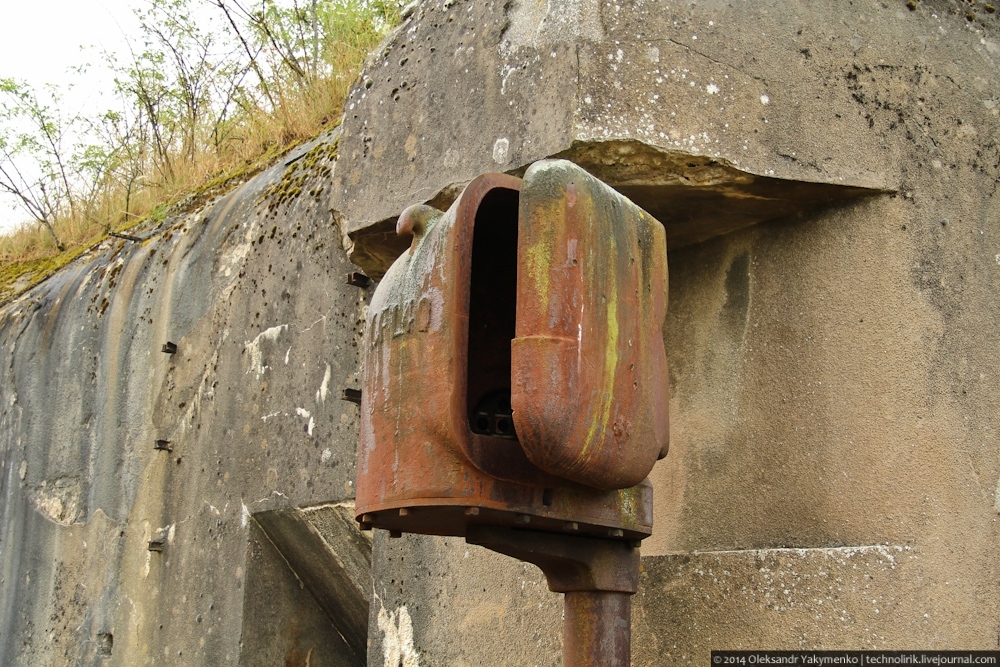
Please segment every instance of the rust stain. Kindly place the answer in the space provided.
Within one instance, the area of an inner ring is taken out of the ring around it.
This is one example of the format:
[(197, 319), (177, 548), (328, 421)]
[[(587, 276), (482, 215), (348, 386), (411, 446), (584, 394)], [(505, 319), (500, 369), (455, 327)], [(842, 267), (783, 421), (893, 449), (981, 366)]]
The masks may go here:
[[(528, 231), (548, 236), (552, 248), (567, 248), (566, 258), (550, 252), (540, 268), (538, 259), (529, 255), (523, 261), (534, 268), (530, 279), (518, 281), (517, 335), (513, 342), (513, 392), (514, 420), (528, 458), (540, 468), (556, 476), (600, 489), (626, 488), (642, 481), (666, 447), (666, 360), (660, 333), (666, 307), (665, 234), (661, 225), (628, 200), (571, 163), (545, 160), (530, 167), (525, 175), (521, 199), (521, 223)], [(536, 276), (539, 271), (548, 275), (544, 281)], [(563, 215), (548, 217), (559, 209)], [(648, 289), (654, 283), (661, 291)]]
[(623, 539), (641, 539), (652, 531), (652, 497), (646, 475), (666, 449), (666, 360), (660, 332), (666, 309), (667, 272), (664, 228), (633, 203), (571, 163), (545, 160), (530, 167), (523, 180), (500, 174), (484, 174), (471, 182), (446, 213), (424, 205), (409, 208), (398, 218), (397, 233), (411, 236), (410, 248), (393, 264), (375, 291), (366, 320), (356, 514), (363, 527), (381, 527), (392, 531), (463, 536), (472, 525), (497, 525)]

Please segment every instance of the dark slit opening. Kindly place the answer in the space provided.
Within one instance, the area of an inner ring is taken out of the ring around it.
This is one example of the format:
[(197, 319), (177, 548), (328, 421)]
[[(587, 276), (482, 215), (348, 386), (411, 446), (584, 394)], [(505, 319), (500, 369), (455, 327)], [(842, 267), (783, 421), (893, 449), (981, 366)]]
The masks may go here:
[(511, 342), (515, 334), (517, 258), (518, 191), (502, 188), (489, 191), (477, 209), (473, 238), (469, 314), (467, 405), (469, 409), (469, 425), (472, 433), (517, 441), (510, 404), (511, 360)]

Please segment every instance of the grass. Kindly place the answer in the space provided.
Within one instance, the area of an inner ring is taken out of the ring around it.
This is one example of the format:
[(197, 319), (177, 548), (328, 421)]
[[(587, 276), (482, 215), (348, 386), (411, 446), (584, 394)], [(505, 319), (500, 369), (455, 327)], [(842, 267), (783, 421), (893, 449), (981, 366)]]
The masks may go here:
[[(110, 236), (108, 231), (123, 232), (149, 224), (158, 225), (169, 217), (196, 210), (209, 199), (229, 191), (271, 165), (277, 157), (285, 153), (290, 146), (280, 146), (262, 153), (257, 159), (205, 180), (194, 187), (177, 192), (172, 200), (164, 200), (154, 203), (142, 218), (108, 229), (101, 225), (93, 225), (89, 227), (90, 234), (77, 237), (70, 243), (65, 243), (65, 250), (60, 251), (55, 247), (50, 235), (38, 226), (23, 228), (10, 238), (14, 241), (39, 243), (31, 255), (0, 260), (0, 304), (4, 304), (33, 287)], [(31, 236), (26, 240), (18, 237)]]
[(124, 187), (104, 188), (102, 195), (77, 207), (77, 215), (62, 214), (53, 225), (65, 249), (60, 252), (50, 234), (40, 224), (24, 224), (12, 233), (0, 236), (0, 303), (6, 302), (33, 286), (107, 237), (109, 232), (124, 232), (145, 223), (162, 221), (167, 215), (177, 214), (201, 204), (207, 199), (234, 187), (267, 166), (289, 149), (330, 129), (339, 121), (344, 100), (368, 53), (377, 46), (385, 32), (372, 29), (369, 23), (361, 22), (356, 30), (349, 24), (338, 27), (335, 44), (329, 45), (333, 56), (329, 76), (316, 79), (306, 86), (270, 81), (270, 93), (278, 102), (267, 110), (258, 107), (246, 110), (234, 121), (226, 141), (217, 145), (203, 146), (192, 155), (174, 155), (167, 179), (163, 169), (145, 172), (141, 189), (127, 194)]

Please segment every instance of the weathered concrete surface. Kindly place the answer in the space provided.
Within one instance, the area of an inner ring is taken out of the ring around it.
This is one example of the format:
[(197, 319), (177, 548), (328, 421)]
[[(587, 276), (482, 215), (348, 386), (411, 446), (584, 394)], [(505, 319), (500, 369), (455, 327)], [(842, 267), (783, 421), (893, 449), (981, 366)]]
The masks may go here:
[[(349, 102), (332, 205), (360, 263), (376, 273), (409, 241), (390, 237), (393, 218), (407, 205), (423, 201), (446, 206), (460, 184), (490, 169), (517, 173), (535, 159), (555, 155), (573, 158), (659, 215), (670, 233), (670, 307), (664, 333), (671, 366), (671, 452), (650, 475), (657, 493), (655, 534), (643, 546), (646, 575), (636, 603), (635, 664), (705, 662), (710, 648), (820, 646), (832, 648), (883, 646), (996, 647), (999, 588), (997, 556), (1000, 464), (995, 406), (1000, 398), (1000, 306), (995, 299), (1000, 268), (997, 191), (1000, 168), (998, 19), (975, 3), (919, 2), (912, 12), (904, 2), (611, 3), (516, 0), (509, 2), (426, 2), (417, 7), (393, 41), (370, 62)], [(456, 542), (409, 536), (398, 543), (376, 541), (372, 565), (381, 608), (391, 617), (405, 605), (415, 653), (424, 665), (520, 651), (509, 664), (558, 664), (557, 595), (540, 593), (537, 612), (526, 600), (498, 637), (466, 607), (424, 588), (428, 568), (458, 582), (483, 577), (532, 590), (545, 587), (540, 574)], [(372, 620), (370, 665), (391, 665), (396, 640)], [(807, 593), (787, 610), (760, 601), (787, 597), (754, 559)], [(480, 585), (478, 606), (509, 609), (511, 592)], [(693, 245), (698, 240), (752, 222), (760, 224)], [(728, 571), (718, 582), (702, 573)], [(525, 621), (540, 637), (519, 632)], [(836, 606), (846, 620), (819, 608)]]
[[(989, 649), (989, 638), (982, 632), (995, 618), (995, 609), (990, 608), (985, 595), (975, 593), (976, 582), (957, 574), (935, 586), (932, 596), (924, 580), (926, 555), (909, 546), (878, 545), (840, 548), (749, 550), (652, 557), (643, 560), (642, 590), (637, 594), (634, 617), (633, 665), (706, 664), (711, 648), (746, 649), (891, 649), (976, 647)], [(986, 605), (972, 624), (969, 615), (954, 612), (970, 603)]]
[[(142, 232), (149, 240), (141, 244), (109, 242), (0, 311), (0, 590), (0, 664), (14, 665), (262, 664), (241, 648), (241, 639), (259, 631), (292, 632), (297, 627), (286, 615), (275, 628), (253, 626), (310, 605), (282, 596), (280, 582), (249, 582), (248, 549), (272, 560), (261, 572), (282, 572), (284, 560), (250, 545), (254, 513), (353, 500), (357, 407), (338, 399), (343, 386), (356, 386), (358, 323), (366, 292), (343, 284), (349, 265), (316, 188), (328, 182), (334, 140), (328, 137), (296, 163), (279, 164), (205, 209)], [(306, 664), (308, 652), (284, 635), (274, 648), (288, 664)], [(313, 613), (299, 629), (331, 624)], [(169, 440), (172, 452), (153, 450), (155, 439)], [(168, 339), (179, 346), (174, 356), (159, 351)], [(247, 586), (274, 597), (246, 599)], [(152, 540), (164, 540), (162, 553), (147, 550)]]
[(369, 665), (414, 667), (422, 665), (521, 667), (531, 665), (558, 667), (562, 664), (560, 638), (562, 622), (562, 595), (549, 592), (543, 575), (535, 566), (501, 556), (458, 539), (404, 534), (401, 539), (389, 539), (386, 532), (378, 530), (374, 542), (372, 575), (375, 589), (371, 604)]
[(313, 596), (302, 585), (301, 581), (286, 564), (282, 554), (255, 521), (249, 529), (246, 589), (242, 621), (247, 628), (241, 639), (242, 665), (266, 666), (283, 664), (334, 667), (364, 665), (365, 661), (358, 658), (332, 624)]
[[(648, 2), (612, 4), (591, 0), (554, 4), (531, 0), (505, 3), (427, 2), (415, 9), (396, 38), (369, 64), (349, 100), (341, 152), (352, 164), (335, 176), (333, 205), (356, 246), (352, 258), (375, 273), (405, 246), (394, 245), (388, 221), (399, 214), (398, 200), (447, 202), (458, 185), (487, 170), (518, 172), (537, 159), (558, 154), (576, 159), (662, 217), (672, 232), (672, 248), (746, 223), (786, 215), (810, 201), (836, 200), (852, 194), (805, 184), (849, 185), (893, 191), (905, 184), (905, 148), (938, 130), (933, 99), (961, 88), (968, 99), (947, 105), (986, 114), (997, 41), (974, 34), (995, 29), (994, 16), (981, 14), (989, 29), (951, 12), (959, 3), (925, 3), (915, 12), (897, 4), (870, 2), (818, 8), (812, 3), (695, 4)], [(737, 220), (719, 221), (726, 207)]]
[[(370, 588), (371, 537), (359, 531), (354, 521), (352, 504), (340, 503), (301, 510), (292, 508), (256, 513), (253, 517), (262, 551), (270, 548), (277, 557), (262, 554), (260, 578), (270, 578), (274, 569), (294, 578), (297, 598), (307, 598), (319, 613), (312, 613), (324, 641), (334, 642), (335, 646), (319, 648), (311, 658), (307, 647), (299, 646), (298, 652), (308, 657), (307, 665), (322, 659), (332, 664), (362, 666), (366, 664)], [(317, 640), (316, 632), (305, 632), (296, 618), (307, 614), (297, 611), (291, 624), (295, 630), (283, 628), (279, 613), (275, 613), (273, 596), (269, 594), (253, 595), (248, 591), (244, 598), (243, 665), (266, 665), (280, 662), (272, 656), (261, 656), (261, 648), (267, 653), (282, 650), (282, 640), (301, 632), (297, 642)], [(247, 616), (260, 611), (269, 616), (278, 617), (279, 622), (252, 623)]]

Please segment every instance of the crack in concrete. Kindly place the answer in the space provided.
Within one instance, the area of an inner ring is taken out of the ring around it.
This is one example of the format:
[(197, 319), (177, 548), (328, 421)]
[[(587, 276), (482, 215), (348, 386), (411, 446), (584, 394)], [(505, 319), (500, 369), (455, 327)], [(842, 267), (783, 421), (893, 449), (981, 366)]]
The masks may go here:
[(666, 41), (693, 53), (721, 66), (735, 70), (752, 79), (770, 86), (769, 82), (765, 78), (752, 74), (733, 64), (722, 61), (712, 57), (705, 53), (693, 48), (689, 45), (676, 40), (672, 38), (665, 38)]

